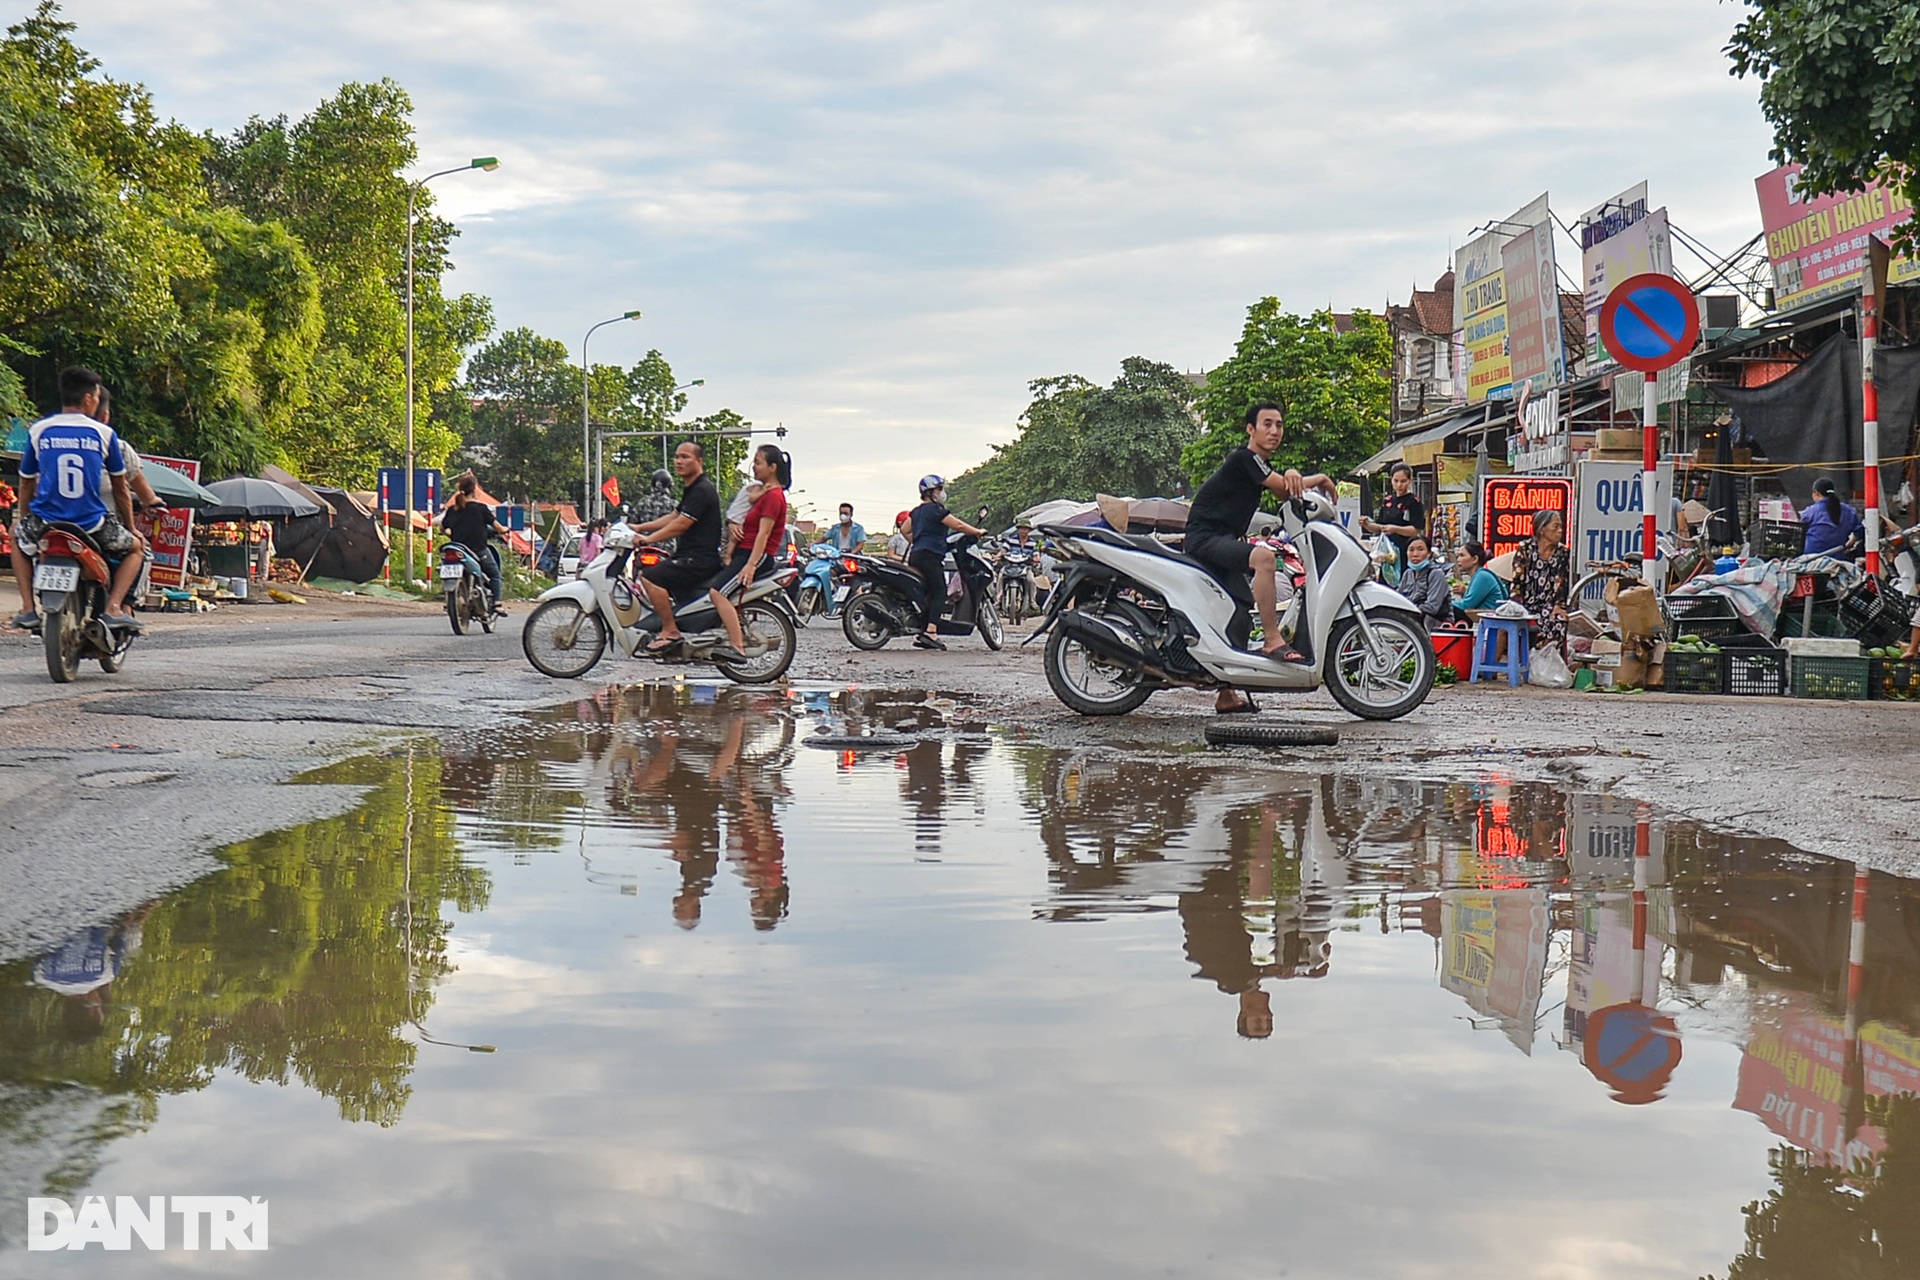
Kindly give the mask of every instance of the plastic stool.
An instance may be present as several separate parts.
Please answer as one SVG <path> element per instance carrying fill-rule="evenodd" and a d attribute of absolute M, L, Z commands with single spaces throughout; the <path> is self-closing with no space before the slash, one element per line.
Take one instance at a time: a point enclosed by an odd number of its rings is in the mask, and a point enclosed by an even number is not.
<path fill-rule="evenodd" d="M 1529 621 L 1521 619 L 1510 619 L 1487 616 L 1479 620 L 1476 633 L 1472 670 L 1469 683 L 1477 682 L 1483 677 L 1496 678 L 1503 674 L 1508 678 L 1510 685 L 1516 687 L 1526 681 L 1530 652 Z M 1501 637 L 1507 637 L 1507 656 L 1503 662 L 1496 658 Z"/>

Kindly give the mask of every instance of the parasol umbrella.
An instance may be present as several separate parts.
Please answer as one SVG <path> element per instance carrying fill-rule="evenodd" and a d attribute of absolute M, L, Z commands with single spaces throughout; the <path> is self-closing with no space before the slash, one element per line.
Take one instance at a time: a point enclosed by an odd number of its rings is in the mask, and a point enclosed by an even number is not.
<path fill-rule="evenodd" d="M 1019 513 L 1017 519 L 1036 525 L 1052 523 L 1064 523 L 1072 518 L 1096 511 L 1095 504 L 1076 500 L 1056 499 L 1035 505 Z"/>
<path fill-rule="evenodd" d="M 169 507 L 179 509 L 202 509 L 219 505 L 220 498 L 182 473 L 157 463 L 144 469 L 144 473 L 155 494 Z"/>
<path fill-rule="evenodd" d="M 218 500 L 218 504 L 201 511 L 202 518 L 211 521 L 239 521 L 317 515 L 321 507 L 282 485 L 264 479 L 234 476 L 206 487 Z"/>
<path fill-rule="evenodd" d="M 1176 532 L 1185 530 L 1189 514 L 1189 503 L 1165 498 L 1134 499 L 1130 504 L 1128 514 L 1129 526 L 1132 531 Z"/>

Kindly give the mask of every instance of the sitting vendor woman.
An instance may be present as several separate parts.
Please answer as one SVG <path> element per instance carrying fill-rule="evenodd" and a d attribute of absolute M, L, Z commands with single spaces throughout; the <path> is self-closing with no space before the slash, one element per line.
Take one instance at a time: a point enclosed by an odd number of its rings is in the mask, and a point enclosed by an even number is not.
<path fill-rule="evenodd" d="M 1477 541 L 1468 541 L 1462 545 L 1456 557 L 1456 568 L 1468 581 L 1465 591 L 1455 606 L 1455 620 L 1472 621 L 1469 613 L 1493 610 L 1508 599 L 1506 584 L 1487 567 L 1488 556 L 1485 547 Z"/>
<path fill-rule="evenodd" d="M 1429 629 L 1452 620 L 1454 607 L 1445 570 L 1433 556 L 1428 541 L 1417 535 L 1409 539 L 1406 549 L 1407 565 L 1397 585 L 1398 591 L 1419 607 Z"/>
<path fill-rule="evenodd" d="M 1827 554 L 1843 559 L 1855 558 L 1861 554 L 1864 541 L 1864 525 L 1861 517 L 1851 506 L 1840 499 L 1834 481 L 1823 477 L 1813 485 L 1814 500 L 1800 515 L 1806 530 L 1804 554 Z"/>

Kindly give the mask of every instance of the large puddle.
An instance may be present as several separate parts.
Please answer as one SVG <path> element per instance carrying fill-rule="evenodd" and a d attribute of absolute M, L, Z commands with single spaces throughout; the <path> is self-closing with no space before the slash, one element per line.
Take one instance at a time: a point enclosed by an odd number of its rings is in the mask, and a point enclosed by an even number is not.
<path fill-rule="evenodd" d="M 371 788 L 356 812 L 230 848 L 224 871 L 0 973 L 0 1275 L 143 1275 L 189 1266 L 267 1276 L 1098 1277 L 1882 1277 L 1920 1273 L 1920 907 L 1913 883 L 1652 818 L 1628 802 L 1485 779 L 1472 785 L 1273 774 L 1207 755 L 1075 755 L 977 731 L 946 696 L 749 692 L 688 686 L 611 690 L 500 735 L 357 760 L 323 775 Z M 25 1250 L 27 1196 L 265 1196 L 272 1209 L 268 1252 L 184 1253 Z M 923 731 L 917 746 L 881 751 L 808 749 L 821 727 Z"/>

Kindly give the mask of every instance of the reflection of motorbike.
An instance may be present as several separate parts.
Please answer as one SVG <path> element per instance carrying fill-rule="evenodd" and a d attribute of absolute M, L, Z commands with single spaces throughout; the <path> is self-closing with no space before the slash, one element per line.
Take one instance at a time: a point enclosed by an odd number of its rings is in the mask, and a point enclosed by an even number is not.
<path fill-rule="evenodd" d="M 492 597 L 487 571 L 470 549 L 460 543 L 450 542 L 443 547 L 439 575 L 444 592 L 446 612 L 454 634 L 465 635 L 469 624 L 477 622 L 486 633 L 492 633 L 495 602 Z"/>
<path fill-rule="evenodd" d="M 1071 555 L 1037 635 L 1049 633 L 1044 661 L 1049 683 L 1062 702 L 1084 715 L 1121 715 L 1136 709 L 1158 688 L 1178 685 L 1303 692 L 1325 685 L 1346 711 L 1367 719 L 1397 719 L 1422 704 L 1431 688 L 1435 653 L 1420 615 L 1396 592 L 1372 579 L 1369 552 L 1335 521 L 1332 502 L 1312 491 L 1285 504 L 1283 522 L 1306 570 L 1303 592 L 1288 613 L 1298 610 L 1296 644 L 1312 661 L 1282 662 L 1236 644 L 1231 637 L 1246 634 L 1250 599 L 1247 581 L 1227 582 L 1201 563 L 1152 540 L 1094 528 L 1050 525 L 1044 532 Z"/>
<path fill-rule="evenodd" d="M 848 556 L 845 583 L 850 592 L 842 613 L 843 629 L 850 643 L 863 650 L 878 650 L 895 637 L 915 634 L 923 629 L 926 585 L 917 571 L 905 563 L 866 556 Z M 970 635 L 977 627 L 988 648 L 999 651 L 1004 642 L 1004 627 L 990 594 L 994 570 L 972 535 L 953 534 L 948 543 L 956 571 L 949 576 L 948 609 L 937 627 L 941 635 Z"/>
<path fill-rule="evenodd" d="M 645 656 L 644 647 L 662 628 L 642 593 L 624 575 L 635 551 L 633 530 L 623 523 L 610 531 L 604 550 L 576 579 L 545 591 L 523 628 L 523 649 L 534 668 L 557 678 L 579 678 L 595 667 L 611 643 L 626 657 Z M 764 683 L 779 679 L 791 665 L 797 648 L 796 622 L 785 589 L 798 574 L 790 567 L 762 577 L 739 591 L 736 602 L 747 645 L 745 658 L 731 661 L 713 655 L 728 640 L 705 587 L 696 587 L 675 600 L 675 612 L 683 633 L 683 643 L 658 661 L 710 663 L 739 683 Z"/>
<path fill-rule="evenodd" d="M 54 683 L 69 683 L 76 678 L 80 661 L 93 657 L 108 674 L 119 672 L 138 629 L 108 626 L 104 615 L 114 567 L 91 536 L 75 525 L 56 521 L 42 535 L 33 577 L 48 672 Z"/>

